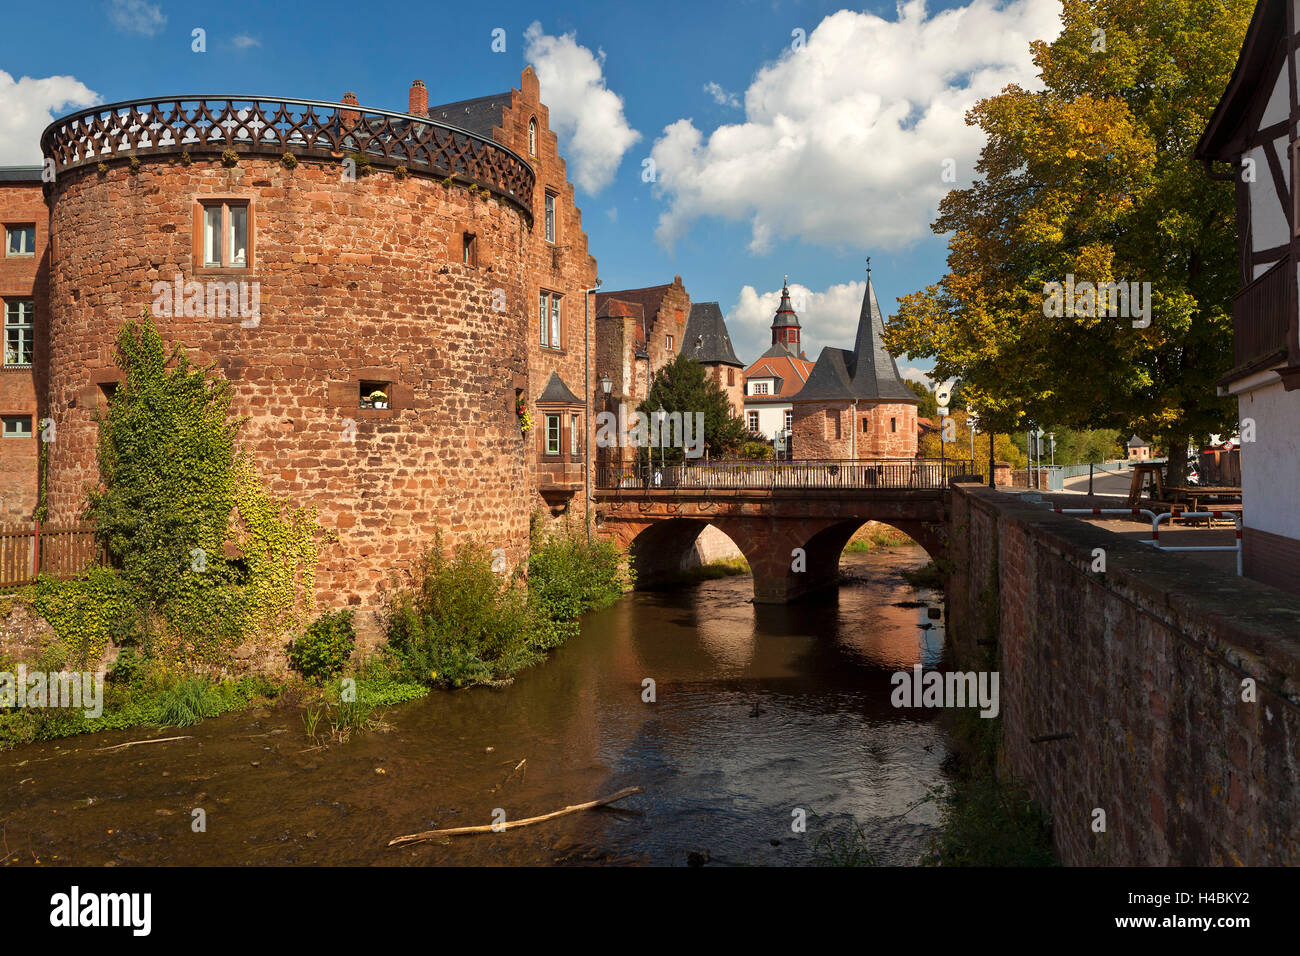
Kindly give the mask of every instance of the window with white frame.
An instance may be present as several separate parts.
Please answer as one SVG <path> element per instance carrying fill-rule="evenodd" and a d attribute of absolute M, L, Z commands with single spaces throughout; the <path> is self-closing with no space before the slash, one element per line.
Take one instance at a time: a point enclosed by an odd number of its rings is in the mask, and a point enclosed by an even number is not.
<path fill-rule="evenodd" d="M 759 427 L 759 412 L 751 410 L 747 412 L 747 426 L 749 431 L 754 432 L 758 431 Z"/>
<path fill-rule="evenodd" d="M 792 431 L 792 410 L 787 408 L 784 412 L 784 427 L 786 431 Z"/>
<path fill-rule="evenodd" d="M 672 353 L 674 349 L 674 335 L 666 335 L 665 340 L 665 347 L 668 353 Z"/>
<path fill-rule="evenodd" d="M 539 340 L 542 347 L 557 349 L 562 348 L 562 296 L 542 290 L 539 294 L 539 303 L 538 318 L 540 335 Z"/>
<path fill-rule="evenodd" d="M 34 333 L 34 299 L 7 299 L 4 303 L 4 366 L 27 366 L 32 364 Z"/>
<path fill-rule="evenodd" d="M 535 119 L 530 119 L 528 130 L 528 147 L 530 156 L 536 156 L 536 148 L 537 124 Z"/>
<path fill-rule="evenodd" d="M 249 259 L 249 207 L 247 202 L 233 201 L 202 202 L 202 260 L 204 268 L 247 268 Z"/>
<path fill-rule="evenodd" d="M 32 438 L 32 417 L 28 415 L 20 415 L 18 416 L 3 416 L 3 438 Z"/>
<path fill-rule="evenodd" d="M 561 446 L 561 416 L 557 414 L 546 414 L 545 419 L 545 429 L 546 455 L 559 455 Z"/>
<path fill-rule="evenodd" d="M 7 257 L 17 257 L 34 256 L 35 250 L 35 224 L 18 224 L 6 226 L 6 238 L 5 253 Z"/>
<path fill-rule="evenodd" d="M 570 425 L 570 454 L 577 457 L 580 453 L 580 443 L 579 439 L 580 433 L 580 416 L 572 413 Z"/>
<path fill-rule="evenodd" d="M 757 395 L 765 395 L 769 394 L 769 382 L 757 382 L 753 384 L 752 394 Z"/>
<path fill-rule="evenodd" d="M 556 240 L 556 226 L 555 205 L 556 195 L 548 191 L 545 195 L 545 237 L 546 241 L 554 243 Z"/>

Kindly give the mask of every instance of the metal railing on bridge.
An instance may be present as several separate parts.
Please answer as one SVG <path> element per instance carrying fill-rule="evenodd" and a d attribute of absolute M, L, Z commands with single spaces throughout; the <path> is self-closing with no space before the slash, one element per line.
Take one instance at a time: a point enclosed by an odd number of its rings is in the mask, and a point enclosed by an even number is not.
<path fill-rule="evenodd" d="M 697 461 L 650 465 L 643 462 L 633 469 L 623 465 L 599 464 L 596 470 L 596 487 L 601 490 L 631 489 L 736 490 L 815 489 L 940 489 L 948 486 L 955 478 L 981 475 L 978 465 L 959 460 L 894 459 L 801 460 L 774 461 L 764 460 Z"/>

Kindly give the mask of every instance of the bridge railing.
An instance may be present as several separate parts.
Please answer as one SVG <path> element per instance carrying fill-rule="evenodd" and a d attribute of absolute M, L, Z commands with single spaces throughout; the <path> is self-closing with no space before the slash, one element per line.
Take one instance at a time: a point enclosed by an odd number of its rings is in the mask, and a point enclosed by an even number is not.
<path fill-rule="evenodd" d="M 937 461 L 916 459 L 872 459 L 771 461 L 759 460 L 696 461 L 649 465 L 643 462 L 636 466 L 601 464 L 596 468 L 596 487 L 602 490 L 628 489 L 739 490 L 814 489 L 940 489 L 948 486 L 955 477 L 980 473 L 978 466 L 962 460 Z"/>

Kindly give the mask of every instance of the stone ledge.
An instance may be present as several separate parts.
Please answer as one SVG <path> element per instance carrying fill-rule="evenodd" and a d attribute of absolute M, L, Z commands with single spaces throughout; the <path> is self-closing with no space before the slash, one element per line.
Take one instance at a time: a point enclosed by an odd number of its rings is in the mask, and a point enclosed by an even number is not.
<path fill-rule="evenodd" d="M 1241 578 L 1172 553 L 1160 552 L 1070 516 L 1053 514 L 1042 505 L 1022 502 L 1018 497 L 976 486 L 958 486 L 954 492 L 968 498 L 972 507 L 991 512 L 1020 527 L 1033 530 L 1035 541 L 1077 567 L 1082 575 L 1105 586 L 1146 612 L 1166 622 L 1185 638 L 1215 652 L 1289 699 L 1300 704 L 1300 597 L 1247 578 Z M 1090 572 L 1093 547 L 1106 550 L 1107 570 L 1103 576 Z"/>

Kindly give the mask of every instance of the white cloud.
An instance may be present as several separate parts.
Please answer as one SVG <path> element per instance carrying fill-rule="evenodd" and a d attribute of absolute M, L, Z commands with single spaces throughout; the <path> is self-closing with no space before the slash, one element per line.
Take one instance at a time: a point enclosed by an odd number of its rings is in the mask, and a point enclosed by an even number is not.
<path fill-rule="evenodd" d="M 605 210 L 605 214 L 612 223 L 616 223 L 618 218 L 618 208 L 616 207 L 611 207 Z"/>
<path fill-rule="evenodd" d="M 261 40 L 245 34 L 238 34 L 233 39 L 233 45 L 238 49 L 242 50 L 254 47 L 259 47 L 262 45 Z"/>
<path fill-rule="evenodd" d="M 806 46 L 762 67 L 745 94 L 745 122 L 720 126 L 707 136 L 686 118 L 667 126 L 650 153 L 657 166 L 656 194 L 668 202 L 655 231 L 660 243 L 669 249 L 697 217 L 713 216 L 750 223 L 752 252 L 765 253 L 775 239 L 798 238 L 829 245 L 881 249 L 900 248 L 927 234 L 940 198 L 952 187 L 968 181 L 984 139 L 981 131 L 964 123 L 964 114 L 978 99 L 998 93 L 1009 83 L 1038 86 L 1028 44 L 1034 39 L 1049 39 L 1059 32 L 1060 0 L 978 0 L 927 17 L 923 0 L 901 2 L 896 21 L 844 9 L 828 16 L 808 35 Z M 955 159 L 959 184 L 942 182 L 943 161 Z"/>
<path fill-rule="evenodd" d="M 853 281 L 834 285 L 819 293 L 797 283 L 790 284 L 791 301 L 801 325 L 801 345 L 809 360 L 815 361 L 824 346 L 853 349 L 865 286 L 865 281 Z M 771 346 L 770 326 L 781 299 L 781 289 L 760 293 L 752 286 L 746 285 L 742 289 L 736 302 L 726 313 L 727 325 L 740 359 L 750 364 Z M 888 312 L 890 303 L 882 303 L 882 309 Z"/>
<path fill-rule="evenodd" d="M 925 370 L 912 366 L 899 366 L 899 372 L 901 377 L 905 380 L 915 381 L 925 386 L 932 391 L 936 385 L 930 375 L 933 369 Z"/>
<path fill-rule="evenodd" d="M 137 33 L 146 36 L 155 36 L 165 25 L 167 20 L 159 5 L 147 3 L 142 0 L 112 0 L 108 5 L 108 14 L 111 21 L 117 28 L 126 32 Z"/>
<path fill-rule="evenodd" d="M 23 77 L 15 81 L 11 75 L 0 69 L 0 165 L 38 165 L 43 161 L 39 141 L 41 132 L 54 119 L 54 115 L 101 102 L 99 95 L 71 76 L 53 76 L 42 78 Z"/>
<path fill-rule="evenodd" d="M 711 81 L 702 88 L 708 93 L 718 105 L 738 108 L 741 106 L 739 99 L 734 93 L 729 92 L 716 82 Z"/>
<path fill-rule="evenodd" d="M 576 34 L 570 33 L 558 37 L 545 34 L 539 22 L 533 22 L 525 32 L 525 57 L 537 71 L 543 101 L 549 109 L 550 126 L 562 142 L 570 176 L 579 187 L 590 193 L 598 192 L 610 183 L 626 151 L 641 138 L 641 134 L 629 126 L 623 111 L 623 99 L 606 87 L 603 74 L 604 52 L 594 53 L 576 42 Z"/>

